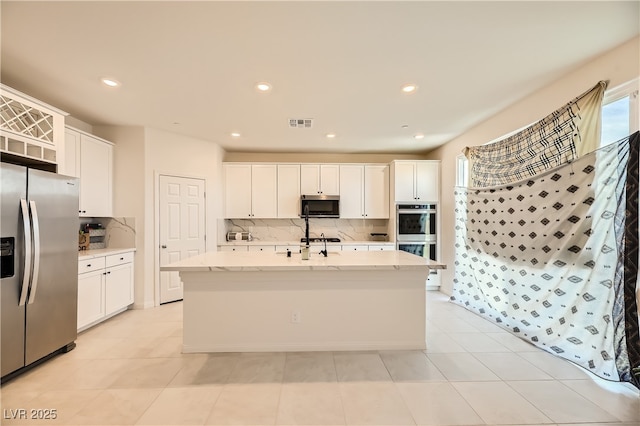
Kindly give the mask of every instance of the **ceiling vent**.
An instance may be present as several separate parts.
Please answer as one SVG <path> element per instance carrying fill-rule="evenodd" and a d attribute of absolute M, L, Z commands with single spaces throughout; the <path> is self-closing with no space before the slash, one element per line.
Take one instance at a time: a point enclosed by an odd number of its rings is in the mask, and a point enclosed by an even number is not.
<path fill-rule="evenodd" d="M 289 119 L 289 128 L 310 128 L 312 127 L 313 119 L 309 118 L 305 119 Z"/>

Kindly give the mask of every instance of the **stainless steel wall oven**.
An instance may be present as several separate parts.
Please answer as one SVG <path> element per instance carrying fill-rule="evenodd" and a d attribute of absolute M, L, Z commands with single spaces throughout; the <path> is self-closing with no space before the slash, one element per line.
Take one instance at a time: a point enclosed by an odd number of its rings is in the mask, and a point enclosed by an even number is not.
<path fill-rule="evenodd" d="M 396 204 L 396 245 L 398 250 L 402 250 L 419 256 L 428 258 L 432 260 L 437 260 L 437 208 L 436 204 Z"/>

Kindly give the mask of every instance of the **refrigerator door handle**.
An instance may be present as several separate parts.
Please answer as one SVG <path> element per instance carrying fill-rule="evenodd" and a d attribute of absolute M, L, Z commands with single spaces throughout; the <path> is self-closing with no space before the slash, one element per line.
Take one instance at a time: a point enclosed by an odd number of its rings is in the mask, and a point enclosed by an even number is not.
<path fill-rule="evenodd" d="M 40 241 L 39 222 L 36 205 L 35 201 L 32 200 L 28 202 L 31 213 L 33 234 L 33 243 L 34 261 L 32 277 L 28 303 L 31 304 L 34 302 L 38 284 L 38 280 L 40 260 Z"/>
<path fill-rule="evenodd" d="M 25 248 L 24 259 L 23 280 L 19 302 L 19 306 L 24 306 L 26 302 L 28 293 L 30 277 L 31 277 L 32 255 L 32 249 L 31 226 L 28 205 L 26 199 L 21 199 L 20 203 L 24 229 L 24 238 Z"/>

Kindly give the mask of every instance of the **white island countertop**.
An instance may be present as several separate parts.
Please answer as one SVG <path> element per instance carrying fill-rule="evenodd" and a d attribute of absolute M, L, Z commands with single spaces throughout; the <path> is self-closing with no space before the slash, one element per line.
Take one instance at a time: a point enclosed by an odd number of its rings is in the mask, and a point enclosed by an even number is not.
<path fill-rule="evenodd" d="M 286 253 L 262 252 L 209 252 L 160 267 L 162 271 L 196 272 L 237 271 L 284 271 L 307 270 L 382 270 L 405 269 L 446 269 L 445 265 L 401 251 L 390 251 L 346 252 L 330 252 L 327 257 L 313 252 L 309 260 L 302 260 L 300 253 L 291 252 L 291 257 L 287 257 Z"/>

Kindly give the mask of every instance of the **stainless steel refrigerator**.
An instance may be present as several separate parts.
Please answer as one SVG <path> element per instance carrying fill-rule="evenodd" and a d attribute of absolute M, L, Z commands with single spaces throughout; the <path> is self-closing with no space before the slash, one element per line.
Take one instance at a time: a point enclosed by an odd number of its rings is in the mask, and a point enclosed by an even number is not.
<path fill-rule="evenodd" d="M 1 257 L 0 277 L 0 351 L 1 376 L 3 381 L 14 376 L 29 366 L 53 354 L 73 349 L 77 335 L 77 285 L 78 281 L 77 260 L 79 220 L 78 216 L 79 184 L 78 179 L 7 163 L 0 163 Z"/>

